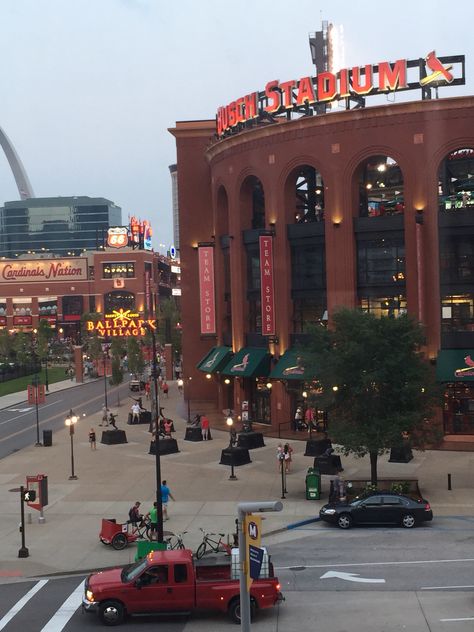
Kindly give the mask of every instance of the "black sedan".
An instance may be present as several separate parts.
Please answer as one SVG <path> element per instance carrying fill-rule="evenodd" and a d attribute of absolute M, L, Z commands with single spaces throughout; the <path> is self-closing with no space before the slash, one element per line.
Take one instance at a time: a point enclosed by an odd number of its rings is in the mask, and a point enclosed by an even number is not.
<path fill-rule="evenodd" d="M 423 499 L 415 499 L 392 492 L 380 491 L 357 497 L 349 502 L 339 502 L 326 504 L 320 510 L 320 519 L 329 523 L 336 524 L 342 529 L 348 529 L 354 525 L 368 525 L 387 524 L 400 525 L 406 528 L 412 528 L 420 523 L 432 520 L 433 514 L 429 502 Z"/>

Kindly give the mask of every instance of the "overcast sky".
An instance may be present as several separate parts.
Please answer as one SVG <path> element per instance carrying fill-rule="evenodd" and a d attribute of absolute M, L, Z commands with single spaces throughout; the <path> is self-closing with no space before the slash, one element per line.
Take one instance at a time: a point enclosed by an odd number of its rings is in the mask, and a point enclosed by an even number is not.
<path fill-rule="evenodd" d="M 419 58 L 435 48 L 438 55 L 466 54 L 466 86 L 445 89 L 440 95 L 447 97 L 473 93 L 474 46 L 473 42 L 474 4 L 471 0 L 453 2 L 430 0 L 399 0 L 387 3 L 370 0 L 237 0 L 233 2 L 213 0 L 0 0 L 1 39 L 0 45 L 2 97 L 0 107 L 0 124 L 14 145 L 26 169 L 37 196 L 74 195 L 105 196 L 123 208 L 124 221 L 130 213 L 152 220 L 155 249 L 172 244 L 171 187 L 168 166 L 176 161 L 174 138 L 166 131 L 178 120 L 213 119 L 218 107 L 252 91 L 261 90 L 270 79 L 288 80 L 314 74 L 308 43 L 308 34 L 320 29 L 322 19 L 344 27 L 345 63 L 349 66 L 403 58 Z M 3 152 L 0 158 L 0 203 L 20 197 Z M 418 91 L 409 98 L 419 98 Z"/>

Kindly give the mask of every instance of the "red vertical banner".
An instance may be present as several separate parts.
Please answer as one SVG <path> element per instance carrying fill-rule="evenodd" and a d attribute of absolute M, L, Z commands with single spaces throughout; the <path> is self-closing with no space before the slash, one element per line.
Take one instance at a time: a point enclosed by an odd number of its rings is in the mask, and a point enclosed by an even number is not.
<path fill-rule="evenodd" d="M 215 291 L 214 274 L 214 246 L 198 246 L 199 273 L 200 309 L 201 334 L 216 334 L 216 329 Z"/>
<path fill-rule="evenodd" d="M 271 235 L 259 236 L 260 258 L 261 297 L 262 327 L 262 335 L 275 336 L 275 315 L 274 292 L 274 277 L 273 254 L 273 238 Z"/>

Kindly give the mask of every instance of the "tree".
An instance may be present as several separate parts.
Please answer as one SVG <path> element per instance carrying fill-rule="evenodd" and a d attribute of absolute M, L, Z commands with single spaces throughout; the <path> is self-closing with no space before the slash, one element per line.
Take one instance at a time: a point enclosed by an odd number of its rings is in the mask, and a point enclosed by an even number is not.
<path fill-rule="evenodd" d="M 36 348 L 38 356 L 41 362 L 47 359 L 49 354 L 49 345 L 54 335 L 54 331 L 46 320 L 42 319 L 39 324 L 37 332 L 36 342 L 37 342 Z"/>
<path fill-rule="evenodd" d="M 5 363 L 11 362 L 11 361 L 14 356 L 14 346 L 15 338 L 11 336 L 11 335 L 7 329 L 2 329 L 0 332 L 0 362 Z"/>
<path fill-rule="evenodd" d="M 304 351 L 322 387 L 321 403 L 326 406 L 330 417 L 331 438 L 342 447 L 344 454 L 352 453 L 360 457 L 369 454 L 371 466 L 371 483 L 377 485 L 377 458 L 392 447 L 400 446 L 408 434 L 413 445 L 421 448 L 434 439 L 434 431 L 428 421 L 431 416 L 436 390 L 430 365 L 424 358 L 420 350 L 424 340 L 421 326 L 409 316 L 377 318 L 373 315 L 356 310 L 341 309 L 334 314 L 333 328 L 328 330 L 321 328 L 312 330 L 311 343 Z"/>
<path fill-rule="evenodd" d="M 142 374 L 145 367 L 145 363 L 142 349 L 136 338 L 130 336 L 127 340 L 127 346 L 128 368 L 131 373 L 138 376 Z"/>
<path fill-rule="evenodd" d="M 112 358 L 112 375 L 110 383 L 114 385 L 122 383 L 123 379 L 123 374 L 121 366 L 120 356 L 116 354 Z"/>

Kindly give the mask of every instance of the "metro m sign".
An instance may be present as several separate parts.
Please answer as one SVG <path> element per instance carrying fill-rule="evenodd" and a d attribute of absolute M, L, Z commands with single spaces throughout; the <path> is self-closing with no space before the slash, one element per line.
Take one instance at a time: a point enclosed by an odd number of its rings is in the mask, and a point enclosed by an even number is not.
<path fill-rule="evenodd" d="M 275 336 L 275 315 L 274 294 L 273 271 L 273 238 L 271 235 L 259 236 L 260 258 L 261 297 L 262 335 Z"/>
<path fill-rule="evenodd" d="M 214 247 L 201 245 L 198 248 L 199 274 L 200 308 L 200 312 L 201 334 L 216 334 L 215 288 L 214 277 Z"/>

